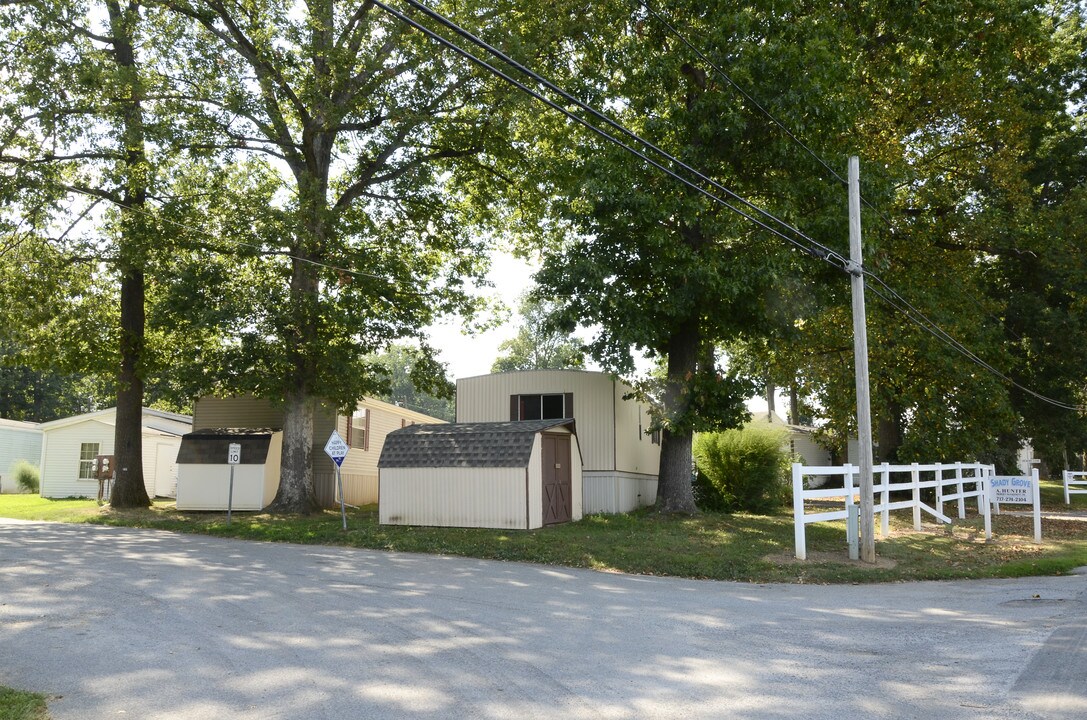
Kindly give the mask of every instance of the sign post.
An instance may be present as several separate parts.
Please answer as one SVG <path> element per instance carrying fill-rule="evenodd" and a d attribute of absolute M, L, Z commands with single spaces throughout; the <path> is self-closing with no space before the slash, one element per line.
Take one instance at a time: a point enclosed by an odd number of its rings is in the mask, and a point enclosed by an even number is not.
<path fill-rule="evenodd" d="M 1029 476 L 992 476 L 989 480 L 990 495 L 989 501 L 996 504 L 998 511 L 1000 504 L 1029 504 L 1033 505 L 1034 542 L 1038 544 L 1042 542 L 1041 529 L 1040 488 L 1038 470 L 1034 469 Z"/>
<path fill-rule="evenodd" d="M 228 456 L 227 461 L 230 467 L 230 475 L 228 497 L 228 509 L 227 520 L 228 526 L 232 521 L 232 503 L 235 466 L 240 463 L 241 447 L 240 443 L 229 443 L 228 448 Z"/>
<path fill-rule="evenodd" d="M 346 515 L 341 472 L 341 465 L 349 449 L 346 443 L 334 429 L 323 449 L 333 461 L 336 467 L 336 477 L 341 509 L 342 524 L 343 530 L 347 531 Z"/>

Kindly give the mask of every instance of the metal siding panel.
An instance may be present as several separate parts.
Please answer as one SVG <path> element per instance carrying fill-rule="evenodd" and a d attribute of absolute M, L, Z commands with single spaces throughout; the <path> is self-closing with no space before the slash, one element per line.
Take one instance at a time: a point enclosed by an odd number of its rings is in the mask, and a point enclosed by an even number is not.
<path fill-rule="evenodd" d="M 382 524 L 525 529 L 525 495 L 524 468 L 386 468 L 381 471 L 379 519 Z"/>
<path fill-rule="evenodd" d="M 528 489 L 529 493 L 528 500 L 528 528 L 533 529 L 543 527 L 543 493 L 542 462 L 543 458 L 542 445 L 542 434 L 538 433 L 535 436 L 528 466 Z"/>
<path fill-rule="evenodd" d="M 655 501 L 657 480 L 655 476 L 641 475 L 611 471 L 609 472 L 585 472 L 582 476 L 584 505 L 583 510 L 584 514 L 601 513 L 620 513 L 629 512 L 639 507 L 650 505 Z"/>
<path fill-rule="evenodd" d="M 284 420 L 284 409 L 273 407 L 269 401 L 251 396 L 220 398 L 208 396 L 198 399 L 194 406 L 193 419 L 193 430 L 212 428 L 237 427 L 264 428 L 270 427 L 282 428 Z"/>
<path fill-rule="evenodd" d="M 7 493 L 19 492 L 12 473 L 14 465 L 22 459 L 35 466 L 39 466 L 41 462 L 42 442 L 42 432 L 37 430 L 25 430 L 0 427 L 0 477 L 0 491 Z"/>
<path fill-rule="evenodd" d="M 612 469 L 622 472 L 656 475 L 659 471 L 660 446 L 652 443 L 650 437 L 639 431 L 639 426 L 644 431 L 651 422 L 649 405 L 632 400 L 625 401 L 621 398 L 632 389 L 624 383 L 617 383 L 615 395 L 616 464 L 610 468 L 590 468 L 594 469 Z"/>

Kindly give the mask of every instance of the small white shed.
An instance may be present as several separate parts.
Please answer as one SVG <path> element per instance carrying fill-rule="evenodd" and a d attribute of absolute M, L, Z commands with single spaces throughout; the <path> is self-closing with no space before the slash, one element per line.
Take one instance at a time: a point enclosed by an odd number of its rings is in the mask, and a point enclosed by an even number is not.
<path fill-rule="evenodd" d="M 21 492 L 15 481 L 13 471 L 16 464 L 21 461 L 25 461 L 37 467 L 41 460 L 42 433 L 37 423 L 9 420 L 0 418 L 0 493 L 16 493 Z"/>
<path fill-rule="evenodd" d="M 116 418 L 116 408 L 103 410 L 40 424 L 42 432 L 40 495 L 51 498 L 76 497 L 96 497 L 99 490 L 92 463 L 97 455 L 113 455 Z M 191 416 L 143 408 L 141 421 L 142 429 L 143 470 L 146 491 L 150 497 L 169 495 L 176 480 L 176 458 L 182 435 L 192 429 Z"/>
<path fill-rule="evenodd" d="M 178 459 L 177 510 L 227 511 L 229 503 L 232 510 L 247 511 L 260 511 L 272 502 L 278 489 L 283 432 L 273 429 L 218 428 L 201 430 L 185 435 L 182 439 Z M 241 445 L 239 463 L 234 466 L 233 497 L 229 496 L 231 466 L 228 462 L 229 446 L 232 442 Z"/>
<path fill-rule="evenodd" d="M 469 423 L 411 426 L 388 434 L 379 462 L 379 520 L 382 524 L 523 529 L 582 519 L 582 459 L 573 419 L 553 419 L 510 422 Z"/>

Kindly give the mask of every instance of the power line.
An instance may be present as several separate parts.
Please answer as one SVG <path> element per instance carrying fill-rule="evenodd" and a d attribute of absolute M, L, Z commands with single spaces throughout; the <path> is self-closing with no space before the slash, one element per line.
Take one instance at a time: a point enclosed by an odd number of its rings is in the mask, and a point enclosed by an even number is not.
<path fill-rule="evenodd" d="M 583 102 L 476 36 L 456 23 L 416 0 L 403 0 L 409 5 L 528 77 L 632 140 L 657 153 L 675 165 L 794 233 L 808 242 L 808 246 L 743 211 L 638 150 L 562 106 L 469 51 L 380 0 L 373 0 L 374 4 L 392 16 L 418 30 L 435 41 L 473 63 L 485 69 L 597 135 L 631 153 L 714 202 L 721 205 L 808 253 L 850 274 L 859 273 L 871 277 L 904 305 L 897 305 L 879 290 L 874 290 L 879 296 L 945 344 L 996 376 L 1039 399 L 1060 408 L 1077 410 L 1081 408 L 1045 396 L 1019 384 L 986 362 L 929 319 L 875 274 L 853 263 L 835 251 L 817 242 L 787 222 L 762 209 Z"/>

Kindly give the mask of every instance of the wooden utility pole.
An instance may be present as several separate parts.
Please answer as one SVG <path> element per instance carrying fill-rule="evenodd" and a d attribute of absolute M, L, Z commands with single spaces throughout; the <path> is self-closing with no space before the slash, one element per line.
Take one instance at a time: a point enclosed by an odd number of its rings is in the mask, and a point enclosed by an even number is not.
<path fill-rule="evenodd" d="M 848 162 L 848 175 L 850 262 L 854 332 L 855 377 L 857 401 L 857 418 L 860 474 L 859 481 L 860 504 L 859 513 L 861 544 L 861 560 L 871 563 L 875 563 L 873 488 L 872 466 L 873 462 L 868 360 L 861 233 L 861 214 L 859 184 L 859 157 L 851 156 Z"/>

